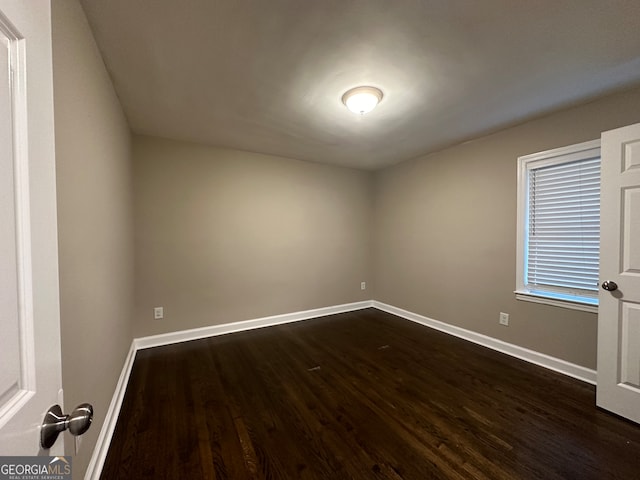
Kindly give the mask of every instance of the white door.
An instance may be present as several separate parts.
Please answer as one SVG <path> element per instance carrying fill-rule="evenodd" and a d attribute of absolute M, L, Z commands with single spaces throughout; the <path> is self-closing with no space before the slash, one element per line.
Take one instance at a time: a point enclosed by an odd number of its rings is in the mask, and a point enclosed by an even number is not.
<path fill-rule="evenodd" d="M 611 290 L 601 289 L 599 294 L 597 405 L 636 422 L 640 423 L 640 123 L 602 133 L 601 219 L 600 282 L 615 282 L 604 285 Z"/>
<path fill-rule="evenodd" d="M 0 0 L 0 455 L 35 455 L 39 453 L 39 428 L 47 409 L 61 400 L 61 377 L 55 175 L 50 6 L 49 1 Z M 63 454 L 61 438 L 48 453 L 52 455 Z"/>

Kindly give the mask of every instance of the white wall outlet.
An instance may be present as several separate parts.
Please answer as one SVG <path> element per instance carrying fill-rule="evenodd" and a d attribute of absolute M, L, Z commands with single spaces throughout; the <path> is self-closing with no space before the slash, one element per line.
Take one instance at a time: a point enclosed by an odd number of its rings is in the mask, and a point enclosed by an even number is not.
<path fill-rule="evenodd" d="M 154 307 L 154 319 L 163 319 L 164 316 L 163 307 Z"/>
<path fill-rule="evenodd" d="M 365 290 L 366 288 L 366 282 L 361 282 L 361 290 Z"/>
<path fill-rule="evenodd" d="M 499 322 L 501 325 L 508 326 L 509 324 L 509 315 L 508 313 L 500 312 L 499 317 Z"/>

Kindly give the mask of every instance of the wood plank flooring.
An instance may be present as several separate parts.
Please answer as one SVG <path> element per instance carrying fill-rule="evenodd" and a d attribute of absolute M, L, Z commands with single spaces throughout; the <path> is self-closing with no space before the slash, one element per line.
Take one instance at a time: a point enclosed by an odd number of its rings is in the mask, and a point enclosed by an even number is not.
<path fill-rule="evenodd" d="M 101 478 L 106 479 L 449 479 L 598 479 L 640 479 L 640 426 L 595 408 L 595 387 L 373 309 L 140 351 L 136 359 L 120 415 Z"/>

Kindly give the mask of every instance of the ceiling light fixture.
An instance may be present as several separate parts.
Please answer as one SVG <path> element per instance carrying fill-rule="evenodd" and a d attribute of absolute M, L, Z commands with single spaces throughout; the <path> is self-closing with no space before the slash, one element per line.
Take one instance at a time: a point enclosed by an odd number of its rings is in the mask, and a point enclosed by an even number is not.
<path fill-rule="evenodd" d="M 361 86 L 349 90 L 343 95 L 342 100 L 348 109 L 354 113 L 363 115 L 374 109 L 381 100 L 383 96 L 382 91 L 375 87 L 365 86 Z"/>

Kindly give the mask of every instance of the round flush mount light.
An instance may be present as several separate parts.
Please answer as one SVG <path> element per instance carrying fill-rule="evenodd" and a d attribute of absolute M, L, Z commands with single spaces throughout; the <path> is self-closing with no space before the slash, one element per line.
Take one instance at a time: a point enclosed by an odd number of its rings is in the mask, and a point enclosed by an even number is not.
<path fill-rule="evenodd" d="M 381 100 L 383 96 L 382 91 L 375 87 L 365 86 L 361 86 L 349 90 L 343 95 L 342 100 L 347 108 L 354 113 L 363 115 L 374 109 Z"/>

